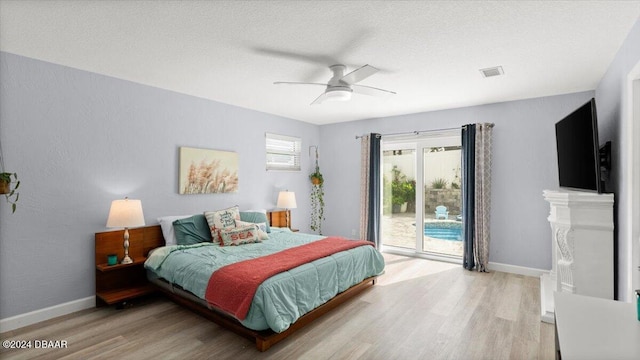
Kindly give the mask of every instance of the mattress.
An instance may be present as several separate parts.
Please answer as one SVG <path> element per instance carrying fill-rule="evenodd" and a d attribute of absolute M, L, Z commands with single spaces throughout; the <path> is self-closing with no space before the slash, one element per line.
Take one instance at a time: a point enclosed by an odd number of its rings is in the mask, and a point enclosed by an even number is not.
<path fill-rule="evenodd" d="M 381 274 L 384 269 L 384 258 L 373 246 L 361 246 L 356 248 L 334 254 L 308 263 L 269 278 L 258 287 L 246 318 L 238 321 L 245 327 L 255 330 L 271 329 L 276 332 L 283 332 L 300 317 L 328 301 L 339 293 L 369 277 Z M 322 236 L 300 233 L 294 233 L 286 229 L 272 228 L 269 239 L 259 243 L 234 246 L 221 247 L 216 244 L 206 243 L 184 246 L 175 245 L 162 247 L 154 250 L 144 264 L 151 281 L 162 283 L 165 288 L 171 287 L 176 294 L 181 294 L 206 306 L 205 293 L 211 274 L 222 267 L 237 262 L 267 255 L 322 239 Z"/>

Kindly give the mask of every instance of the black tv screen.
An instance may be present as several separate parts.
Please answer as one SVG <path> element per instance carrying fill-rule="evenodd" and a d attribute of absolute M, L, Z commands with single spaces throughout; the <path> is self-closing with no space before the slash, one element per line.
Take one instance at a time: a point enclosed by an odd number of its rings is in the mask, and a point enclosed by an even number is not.
<path fill-rule="evenodd" d="M 559 182 L 560 187 L 572 189 L 596 191 L 602 194 L 603 190 L 601 185 L 598 132 L 595 99 L 591 100 L 555 124 L 558 160 Z"/>

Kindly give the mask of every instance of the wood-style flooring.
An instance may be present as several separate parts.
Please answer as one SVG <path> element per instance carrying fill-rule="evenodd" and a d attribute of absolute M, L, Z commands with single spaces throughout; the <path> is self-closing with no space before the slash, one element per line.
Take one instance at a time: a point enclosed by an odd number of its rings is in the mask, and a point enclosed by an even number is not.
<path fill-rule="evenodd" d="M 253 343 L 159 296 L 136 302 L 121 311 L 111 307 L 86 310 L 16 330 L 0 334 L 1 340 L 48 341 L 66 340 L 67 349 L 0 349 L 1 359 L 304 359 L 554 359 L 554 326 L 540 322 L 539 279 L 500 272 L 484 273 L 469 272 L 457 265 L 386 254 L 386 271 L 375 286 L 329 313 L 264 353 L 257 352 Z"/>

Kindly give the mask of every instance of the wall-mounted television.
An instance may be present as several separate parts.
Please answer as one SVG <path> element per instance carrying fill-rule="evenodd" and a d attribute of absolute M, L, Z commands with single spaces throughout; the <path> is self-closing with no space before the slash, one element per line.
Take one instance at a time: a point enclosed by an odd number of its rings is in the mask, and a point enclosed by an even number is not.
<path fill-rule="evenodd" d="M 610 169 L 610 141 L 601 150 L 599 144 L 597 119 L 595 99 L 592 99 L 555 124 L 558 163 L 559 181 L 560 187 L 570 189 L 604 192 L 604 185 L 602 179 L 601 168 Z"/>

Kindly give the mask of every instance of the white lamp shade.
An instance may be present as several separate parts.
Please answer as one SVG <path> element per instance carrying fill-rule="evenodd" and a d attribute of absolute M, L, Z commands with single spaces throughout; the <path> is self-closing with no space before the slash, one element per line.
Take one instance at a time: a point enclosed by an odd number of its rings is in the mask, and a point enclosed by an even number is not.
<path fill-rule="evenodd" d="M 295 199 L 295 194 L 294 192 L 286 191 L 281 191 L 278 196 L 277 203 L 277 207 L 281 208 L 290 209 L 297 208 L 296 197 Z"/>
<path fill-rule="evenodd" d="M 112 201 L 110 210 L 106 226 L 110 228 L 128 228 L 141 226 L 145 225 L 144 217 L 141 202 L 141 200 L 126 199 Z"/>

